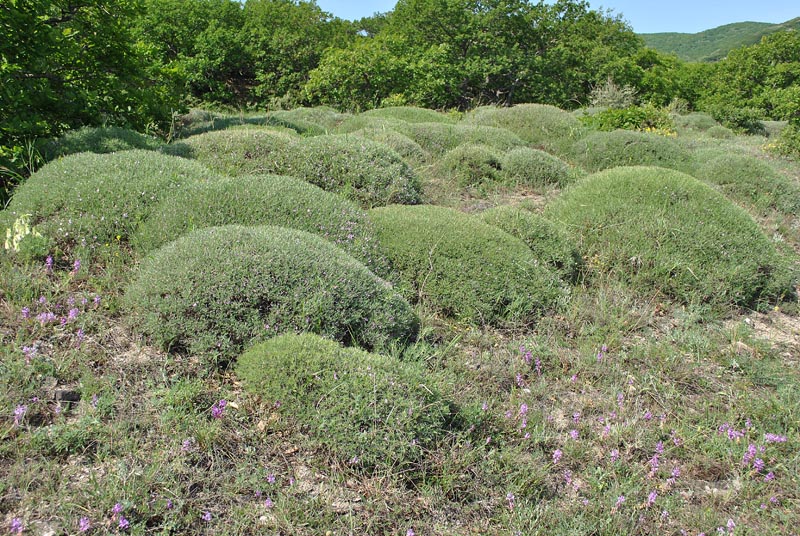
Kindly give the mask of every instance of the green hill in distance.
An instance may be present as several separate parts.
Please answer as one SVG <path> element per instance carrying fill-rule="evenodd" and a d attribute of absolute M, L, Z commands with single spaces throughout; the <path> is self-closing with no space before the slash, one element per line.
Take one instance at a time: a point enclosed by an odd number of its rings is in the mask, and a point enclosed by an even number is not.
<path fill-rule="evenodd" d="M 778 24 L 755 22 L 744 22 L 728 24 L 694 34 L 669 32 L 663 33 L 640 34 L 644 39 L 647 46 L 662 52 L 673 53 L 685 61 L 712 62 L 724 58 L 732 50 L 739 47 L 758 43 L 762 37 L 774 32 L 791 29 L 800 30 L 800 16 L 789 21 Z"/>

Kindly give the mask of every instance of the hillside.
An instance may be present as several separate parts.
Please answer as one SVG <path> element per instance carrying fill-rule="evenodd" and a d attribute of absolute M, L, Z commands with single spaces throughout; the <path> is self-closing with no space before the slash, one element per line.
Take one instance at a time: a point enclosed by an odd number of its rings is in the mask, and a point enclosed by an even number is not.
<path fill-rule="evenodd" d="M 672 32 L 662 33 L 640 34 L 644 39 L 647 46 L 663 52 L 674 53 L 681 59 L 687 61 L 716 61 L 725 57 L 729 51 L 742 46 L 751 45 L 759 42 L 763 36 L 782 30 L 793 29 L 800 30 L 800 17 L 780 24 L 753 22 L 742 22 L 725 25 L 693 34 Z"/>

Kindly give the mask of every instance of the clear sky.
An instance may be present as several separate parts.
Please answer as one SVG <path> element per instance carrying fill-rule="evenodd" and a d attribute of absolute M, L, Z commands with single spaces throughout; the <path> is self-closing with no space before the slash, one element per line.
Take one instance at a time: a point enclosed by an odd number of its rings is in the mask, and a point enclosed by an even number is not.
<path fill-rule="evenodd" d="M 693 33 L 730 23 L 748 21 L 779 23 L 800 16 L 800 2 L 796 0 L 721 0 L 717 1 L 691 0 L 606 0 L 602 1 L 590 0 L 592 8 L 609 8 L 615 13 L 622 14 L 637 33 L 670 32 L 680 32 Z M 317 3 L 323 10 L 345 19 L 357 19 L 378 12 L 386 12 L 394 7 L 396 0 L 378 0 L 374 1 L 354 0 L 317 0 Z"/>

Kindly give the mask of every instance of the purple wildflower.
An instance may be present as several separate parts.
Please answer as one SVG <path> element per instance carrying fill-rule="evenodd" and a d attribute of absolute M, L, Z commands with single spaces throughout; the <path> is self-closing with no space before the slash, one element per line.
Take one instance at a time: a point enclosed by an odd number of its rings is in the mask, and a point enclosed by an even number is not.
<path fill-rule="evenodd" d="M 42 294 L 38 300 L 39 304 L 44 305 L 47 303 L 47 298 L 44 296 Z"/>
<path fill-rule="evenodd" d="M 79 519 L 79 532 L 88 532 L 91 528 L 91 523 L 89 518 L 84 516 Z"/>
<path fill-rule="evenodd" d="M 736 526 L 734 521 L 733 520 L 729 518 L 727 522 L 727 525 L 728 533 L 731 534 L 734 532 L 735 526 Z"/>
<path fill-rule="evenodd" d="M 76 259 L 73 264 L 73 268 L 72 272 L 73 274 L 77 274 L 81 267 L 81 261 L 78 259 Z"/>
<path fill-rule="evenodd" d="M 626 500 L 625 496 L 624 495 L 620 495 L 617 499 L 615 504 L 615 508 L 619 509 Z"/>
<path fill-rule="evenodd" d="M 123 509 L 123 505 L 120 503 L 115 503 L 115 504 L 112 508 L 112 515 L 116 515 L 121 513 Z"/>
<path fill-rule="evenodd" d="M 53 268 L 53 260 L 52 256 L 48 255 L 45 261 L 45 265 L 47 273 L 51 273 Z"/>
<path fill-rule="evenodd" d="M 751 461 L 755 458 L 757 451 L 757 447 L 753 444 L 749 444 L 748 448 L 742 459 L 742 465 L 744 466 L 749 465 Z"/>
<path fill-rule="evenodd" d="M 22 350 L 24 357 L 25 355 L 26 364 L 30 364 L 32 360 L 37 354 L 37 349 L 35 345 L 33 346 L 23 346 Z"/>
<path fill-rule="evenodd" d="M 521 388 L 526 386 L 524 379 L 522 375 L 518 373 L 516 376 L 516 385 Z"/>
<path fill-rule="evenodd" d="M 211 409 L 212 417 L 216 419 L 221 419 L 223 416 L 224 410 L 227 405 L 227 400 L 221 399 L 213 405 Z"/>
<path fill-rule="evenodd" d="M 765 463 L 763 459 L 759 458 L 758 458 L 753 461 L 753 468 L 759 473 L 763 471 L 765 467 Z"/>
<path fill-rule="evenodd" d="M 167 509 L 171 509 L 175 506 L 174 505 L 171 499 L 167 499 L 166 502 L 166 507 Z"/>
<path fill-rule="evenodd" d="M 775 480 L 775 476 L 774 472 L 769 472 L 766 476 L 765 474 L 764 480 L 768 482 L 771 481 Z"/>
<path fill-rule="evenodd" d="M 542 376 L 542 367 L 541 360 L 537 357 L 535 360 L 535 369 L 538 376 Z"/>
<path fill-rule="evenodd" d="M 14 426 L 17 427 L 21 425 L 22 420 L 23 420 L 28 408 L 25 404 L 20 404 L 15 408 L 14 415 Z"/>
<path fill-rule="evenodd" d="M 573 429 L 569 432 L 569 434 L 572 439 L 577 441 L 579 438 L 579 433 L 577 430 Z"/>
<path fill-rule="evenodd" d="M 645 420 L 648 421 L 652 420 L 653 416 L 652 412 L 650 412 L 649 410 L 645 412 L 644 417 Z"/>
<path fill-rule="evenodd" d="M 21 315 L 23 319 L 29 319 L 30 317 L 30 308 L 28 307 L 23 307 L 21 310 Z"/>
<path fill-rule="evenodd" d="M 54 321 L 57 319 L 56 315 L 51 312 L 44 312 L 39 314 L 36 318 L 40 323 L 42 325 L 44 325 Z"/>
<path fill-rule="evenodd" d="M 406 533 L 406 536 L 416 536 L 415 532 L 414 532 L 413 528 L 409 528 Z"/>
<path fill-rule="evenodd" d="M 554 464 L 558 464 L 561 459 L 563 455 L 563 453 L 560 449 L 556 449 L 553 453 L 552 456 L 553 462 Z"/>
<path fill-rule="evenodd" d="M 99 295 L 95 295 L 93 299 L 93 302 L 95 306 L 99 306 L 101 302 L 101 296 Z"/>
<path fill-rule="evenodd" d="M 16 517 L 12 518 L 10 526 L 10 532 L 12 533 L 21 534 L 25 528 L 21 519 Z"/>
<path fill-rule="evenodd" d="M 662 441 L 658 441 L 655 448 L 655 452 L 660 455 L 664 453 L 664 446 Z"/>
<path fill-rule="evenodd" d="M 212 516 L 211 512 L 207 511 L 205 511 L 202 515 L 201 517 L 204 521 L 209 522 L 211 521 L 212 517 Z"/>
<path fill-rule="evenodd" d="M 526 403 L 522 403 L 520 406 L 519 411 L 519 415 L 524 416 L 528 413 L 529 408 L 527 404 Z"/>
<path fill-rule="evenodd" d="M 267 482 L 271 484 L 273 484 L 276 482 L 276 478 L 274 474 L 269 474 L 267 477 Z"/>
<path fill-rule="evenodd" d="M 514 509 L 515 501 L 515 497 L 513 493 L 509 492 L 506 497 L 506 499 L 508 503 L 509 509 L 512 510 Z"/>
<path fill-rule="evenodd" d="M 81 312 L 76 308 L 73 308 L 69 310 L 68 315 L 68 320 L 75 320 Z"/>
<path fill-rule="evenodd" d="M 618 460 L 620 454 L 618 449 L 613 449 L 611 452 L 610 457 L 612 462 L 614 462 Z"/>
<path fill-rule="evenodd" d="M 764 436 L 767 443 L 783 443 L 787 441 L 787 437 L 775 434 L 770 433 L 766 433 Z"/>
<path fill-rule="evenodd" d="M 129 528 L 130 524 L 129 522 L 124 516 L 120 515 L 119 518 L 118 525 L 121 530 L 125 530 Z"/>
<path fill-rule="evenodd" d="M 269 509 L 273 508 L 274 504 L 271 498 L 267 497 L 264 504 L 267 509 Z"/>
<path fill-rule="evenodd" d="M 482 411 L 486 411 L 488 410 L 488 406 L 487 402 L 483 402 L 481 408 Z"/>
<path fill-rule="evenodd" d="M 647 507 L 650 507 L 654 505 L 658 496 L 657 491 L 654 490 L 649 493 L 647 501 Z"/>

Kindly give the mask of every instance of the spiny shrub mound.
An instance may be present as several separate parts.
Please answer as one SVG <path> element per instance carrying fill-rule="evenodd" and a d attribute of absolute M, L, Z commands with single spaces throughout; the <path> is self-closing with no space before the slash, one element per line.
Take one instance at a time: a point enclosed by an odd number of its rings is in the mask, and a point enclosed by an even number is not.
<path fill-rule="evenodd" d="M 735 133 L 730 129 L 720 125 L 716 125 L 709 128 L 706 132 L 708 136 L 714 139 L 725 140 L 729 140 L 735 138 Z"/>
<path fill-rule="evenodd" d="M 193 185 L 174 194 L 157 205 L 139 229 L 132 241 L 137 250 L 149 252 L 193 230 L 231 224 L 252 226 L 269 224 L 303 230 L 320 236 L 337 245 L 379 275 L 388 275 L 387 263 L 379 248 L 372 224 L 366 213 L 352 203 L 335 194 L 327 192 L 302 180 L 283 176 L 263 175 L 232 178 L 208 183 Z"/>
<path fill-rule="evenodd" d="M 513 133 L 505 129 L 486 126 L 459 124 L 427 123 L 396 125 L 394 128 L 413 139 L 425 150 L 435 156 L 439 156 L 460 145 L 468 144 L 489 146 L 502 151 L 506 151 L 514 147 L 524 146 L 525 142 Z"/>
<path fill-rule="evenodd" d="M 375 209 L 370 212 L 382 244 L 399 277 L 403 290 L 408 298 L 429 304 L 442 313 L 470 323 L 501 324 L 506 321 L 521 322 L 533 320 L 539 313 L 557 304 L 564 295 L 560 280 L 553 272 L 541 265 L 533 253 L 524 242 L 478 219 L 451 209 L 427 205 L 412 207 L 395 206 Z"/>
<path fill-rule="evenodd" d="M 282 173 L 303 179 L 325 190 L 335 192 L 366 207 L 378 206 L 392 203 L 407 204 L 419 203 L 421 198 L 421 185 L 417 176 L 400 156 L 386 145 L 358 137 L 333 135 L 305 138 L 289 153 L 281 169 Z"/>
<path fill-rule="evenodd" d="M 343 462 L 365 471 L 392 471 L 409 474 L 418 474 L 424 454 L 442 438 L 450 416 L 449 407 L 431 383 L 430 377 L 417 366 L 353 348 L 343 348 L 335 342 L 310 334 L 289 334 L 273 338 L 246 351 L 238 360 L 236 371 L 248 391 L 270 400 L 281 400 L 280 410 L 333 452 Z"/>
<path fill-rule="evenodd" d="M 563 186 L 572 181 L 572 175 L 569 165 L 557 157 L 543 151 L 526 147 L 519 147 L 507 152 L 502 158 L 502 167 L 506 180 L 511 183 L 534 188 L 549 185 Z"/>
<path fill-rule="evenodd" d="M 617 166 L 655 166 L 684 171 L 690 171 L 692 164 L 691 153 L 674 140 L 660 135 L 626 130 L 618 130 L 611 132 L 596 132 L 575 143 L 572 149 L 572 157 L 575 162 L 591 172 L 599 171 Z"/>
<path fill-rule="evenodd" d="M 250 174 L 279 173 L 284 169 L 287 153 L 291 153 L 300 137 L 270 130 L 254 129 L 233 129 L 208 132 L 191 137 L 164 148 L 165 153 L 196 159 L 213 170 L 232 176 Z"/>
<path fill-rule="evenodd" d="M 81 153 L 64 157 L 47 164 L 17 188 L 9 208 L 4 212 L 14 219 L 25 214 L 31 214 L 31 224 L 37 226 L 37 230 L 57 243 L 60 247 L 68 249 L 76 245 L 92 248 L 108 243 L 117 238 L 127 240 L 149 213 L 152 207 L 178 190 L 197 183 L 222 178 L 198 163 L 191 161 L 150 151 L 135 150 L 108 154 Z"/>
<path fill-rule="evenodd" d="M 400 120 L 410 123 L 445 123 L 452 124 L 458 122 L 455 117 L 429 109 L 406 106 L 397 106 L 395 107 L 389 107 L 373 109 L 362 113 L 361 115 L 369 117 L 377 117 Z"/>
<path fill-rule="evenodd" d="M 165 144 L 157 138 L 119 127 L 85 127 L 80 129 L 69 131 L 60 137 L 45 143 L 41 150 L 43 158 L 48 161 L 61 156 L 83 152 L 88 152 L 101 154 L 135 149 L 156 150 Z"/>
<path fill-rule="evenodd" d="M 403 125 L 408 126 L 407 122 L 397 119 L 386 117 L 381 117 L 362 114 L 348 117 L 336 127 L 336 133 L 345 134 L 364 129 L 400 130 Z"/>
<path fill-rule="evenodd" d="M 715 185 L 727 196 L 737 202 L 752 206 L 759 211 L 774 209 L 787 214 L 800 214 L 800 189 L 765 162 L 751 156 L 739 154 L 727 154 L 713 159 L 700 166 L 695 174 L 697 178 Z"/>
<path fill-rule="evenodd" d="M 485 223 L 494 226 L 523 241 L 531 250 L 540 262 L 557 273 L 563 280 L 575 282 L 584 263 L 576 246 L 567 234 L 552 223 L 541 216 L 526 210 L 510 206 L 501 206 L 481 212 L 479 216 Z"/>
<path fill-rule="evenodd" d="M 706 113 L 696 112 L 684 115 L 674 114 L 673 119 L 676 128 L 683 130 L 689 131 L 704 132 L 715 126 L 720 126 L 715 119 Z"/>
<path fill-rule="evenodd" d="M 396 131 L 378 128 L 365 128 L 352 132 L 353 136 L 364 138 L 387 145 L 398 153 L 402 157 L 413 164 L 426 162 L 431 156 L 417 143 L 407 136 Z"/>
<path fill-rule="evenodd" d="M 462 187 L 477 187 L 498 182 L 502 179 L 502 171 L 501 158 L 493 148 L 481 145 L 468 144 L 459 146 L 449 151 L 441 158 L 436 167 L 438 173 Z"/>
<path fill-rule="evenodd" d="M 633 167 L 608 170 L 589 177 L 577 183 L 546 209 L 545 215 L 553 221 L 566 226 L 578 239 L 583 253 L 598 270 L 619 274 L 645 296 L 659 291 L 682 302 L 750 306 L 791 293 L 793 276 L 785 260 L 748 214 L 707 185 L 683 173 L 652 167 Z"/>
<path fill-rule="evenodd" d="M 316 129 L 329 130 L 336 128 L 341 122 L 350 117 L 350 115 L 341 113 L 329 107 L 322 106 L 312 108 L 302 107 L 290 110 L 284 110 L 272 112 L 268 114 L 268 118 L 272 118 L 298 124 L 313 125 Z"/>
<path fill-rule="evenodd" d="M 586 129 L 575 116 L 554 106 L 539 104 L 520 104 L 515 106 L 502 108 L 492 107 L 482 107 L 466 117 L 464 121 L 480 125 L 497 127 L 509 130 L 529 144 L 550 151 L 561 153 L 584 134 Z"/>
<path fill-rule="evenodd" d="M 407 302 L 384 281 L 376 276 L 363 265 L 326 240 L 303 231 L 271 226 L 248 227 L 232 225 L 194 231 L 153 252 L 142 262 L 136 278 L 127 289 L 125 300 L 140 328 L 157 344 L 165 349 L 232 358 L 254 339 L 287 332 L 310 331 L 338 340 L 371 348 L 380 348 L 392 341 L 407 341 L 416 337 L 418 320 Z"/>

